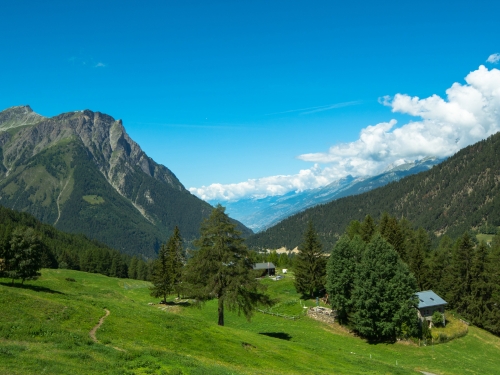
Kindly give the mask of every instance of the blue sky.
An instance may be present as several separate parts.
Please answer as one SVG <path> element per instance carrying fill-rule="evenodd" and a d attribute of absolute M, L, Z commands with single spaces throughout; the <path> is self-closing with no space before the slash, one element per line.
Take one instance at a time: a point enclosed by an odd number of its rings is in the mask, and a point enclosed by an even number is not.
<path fill-rule="evenodd" d="M 187 188 L 207 186 L 216 183 L 220 191 L 242 182 L 280 175 L 301 177 L 299 171 L 314 168 L 337 168 L 327 179 L 345 173 L 332 164 L 343 164 L 337 159 L 324 157 L 331 147 L 347 145 L 357 141 L 364 128 L 393 120 L 399 121 L 388 132 L 424 117 L 399 101 L 381 98 L 398 94 L 427 98 L 437 95 L 444 98 L 455 81 L 468 86 L 464 78 L 484 64 L 490 73 L 499 67 L 486 59 L 500 52 L 499 2 L 489 1 L 460 2 L 454 1 L 385 2 L 285 1 L 26 1 L 3 3 L 0 27 L 0 110 L 14 105 L 29 104 L 35 112 L 48 116 L 80 109 L 100 111 L 122 120 L 128 133 L 156 161 L 170 168 Z M 238 184 L 239 197 L 252 195 L 252 190 Z M 491 124 L 484 132 L 466 141 L 471 142 L 495 130 Z M 382 165 L 368 164 L 364 171 L 377 170 Z M 261 180 L 262 184 L 280 184 L 275 180 Z"/>

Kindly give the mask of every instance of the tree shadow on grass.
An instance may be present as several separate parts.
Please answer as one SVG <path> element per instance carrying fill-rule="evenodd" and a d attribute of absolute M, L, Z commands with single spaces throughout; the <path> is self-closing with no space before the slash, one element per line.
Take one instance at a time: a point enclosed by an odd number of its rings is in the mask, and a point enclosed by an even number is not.
<path fill-rule="evenodd" d="M 275 338 L 288 341 L 293 337 L 287 333 L 283 332 L 261 332 L 258 334 L 264 335 Z"/>
<path fill-rule="evenodd" d="M 187 307 L 192 305 L 192 303 L 188 301 L 177 301 L 179 302 L 173 301 L 168 301 L 167 300 L 166 305 L 171 306 L 182 306 Z M 162 304 L 164 303 L 159 303 Z"/>
<path fill-rule="evenodd" d="M 43 292 L 53 294 L 59 294 L 64 295 L 64 293 L 48 288 L 41 286 L 26 284 L 15 283 L 13 284 L 10 282 L 0 282 L 0 286 L 1 285 L 8 287 L 9 287 L 32 290 L 36 292 Z"/>

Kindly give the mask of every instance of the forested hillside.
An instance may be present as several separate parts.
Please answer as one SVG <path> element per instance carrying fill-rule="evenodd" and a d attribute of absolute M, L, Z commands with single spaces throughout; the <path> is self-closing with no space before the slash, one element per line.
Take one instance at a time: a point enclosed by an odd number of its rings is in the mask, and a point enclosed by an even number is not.
<path fill-rule="evenodd" d="M 99 242 L 92 240 L 81 234 L 69 234 L 58 230 L 48 224 L 44 224 L 28 213 L 22 213 L 0 206 L 0 258 L 5 260 L 11 246 L 14 233 L 22 233 L 27 230 L 33 230 L 42 252 L 42 261 L 41 266 L 45 268 L 65 268 L 118 277 L 128 277 L 128 269 L 132 258 Z"/>
<path fill-rule="evenodd" d="M 368 214 L 377 219 L 384 211 L 399 218 L 406 217 L 416 227 L 422 227 L 438 236 L 446 234 L 455 239 L 465 231 L 477 229 L 484 224 L 500 226 L 500 132 L 487 139 L 463 149 L 447 160 L 426 172 L 411 176 L 372 191 L 360 195 L 343 198 L 324 205 L 320 205 L 288 218 L 263 232 L 253 235 L 246 241 L 251 248 L 278 248 L 284 246 L 291 249 L 297 246 L 309 220 L 313 222 L 320 239 L 329 251 L 351 220 L 361 220 Z"/>

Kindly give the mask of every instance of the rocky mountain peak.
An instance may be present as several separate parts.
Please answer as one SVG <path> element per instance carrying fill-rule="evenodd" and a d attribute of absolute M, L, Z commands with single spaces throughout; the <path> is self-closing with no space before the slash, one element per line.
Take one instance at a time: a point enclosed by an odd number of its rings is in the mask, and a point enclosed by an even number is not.
<path fill-rule="evenodd" d="M 8 108 L 0 112 L 0 131 L 21 126 L 30 125 L 35 124 L 46 118 L 34 112 L 29 105 L 22 105 Z"/>

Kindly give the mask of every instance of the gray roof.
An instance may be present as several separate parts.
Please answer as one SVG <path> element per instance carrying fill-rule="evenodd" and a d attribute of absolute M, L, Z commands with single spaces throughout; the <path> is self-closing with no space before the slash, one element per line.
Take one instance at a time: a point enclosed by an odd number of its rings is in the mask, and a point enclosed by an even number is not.
<path fill-rule="evenodd" d="M 265 262 L 267 263 L 255 263 L 253 267 L 254 270 L 269 269 L 276 268 L 274 264 L 270 262 Z"/>
<path fill-rule="evenodd" d="M 429 291 L 424 291 L 416 293 L 419 299 L 419 303 L 418 308 L 420 309 L 434 306 L 445 305 L 448 303 L 431 290 L 427 290 Z"/>

